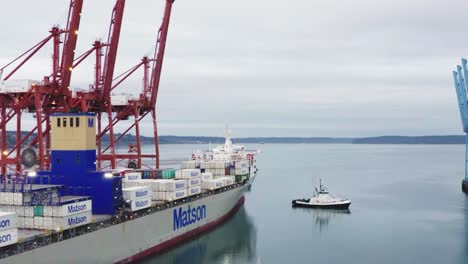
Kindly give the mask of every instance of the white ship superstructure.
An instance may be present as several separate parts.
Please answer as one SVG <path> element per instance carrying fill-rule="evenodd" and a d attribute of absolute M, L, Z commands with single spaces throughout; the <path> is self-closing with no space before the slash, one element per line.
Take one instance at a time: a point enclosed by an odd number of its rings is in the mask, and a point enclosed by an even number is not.
<path fill-rule="evenodd" d="M 182 162 L 182 168 L 187 169 L 193 169 L 198 168 L 206 172 L 212 173 L 213 175 L 218 177 L 227 176 L 235 176 L 236 180 L 248 182 L 250 188 L 254 181 L 258 170 L 256 166 L 256 155 L 260 152 L 257 150 L 246 150 L 243 145 L 233 144 L 229 128 L 227 126 L 226 131 L 225 141 L 224 143 L 206 151 L 198 151 L 192 154 L 192 161 Z"/>

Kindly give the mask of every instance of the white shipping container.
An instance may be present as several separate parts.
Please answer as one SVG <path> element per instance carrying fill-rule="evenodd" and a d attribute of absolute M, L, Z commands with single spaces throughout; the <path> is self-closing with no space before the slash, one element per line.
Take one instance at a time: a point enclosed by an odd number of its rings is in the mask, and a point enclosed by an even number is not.
<path fill-rule="evenodd" d="M 192 186 L 187 189 L 187 196 L 195 195 L 201 193 L 201 186 L 199 185 L 197 186 Z"/>
<path fill-rule="evenodd" d="M 60 229 L 64 230 L 75 227 L 87 224 L 92 222 L 92 215 L 91 211 L 81 213 L 64 217 L 56 217 L 52 218 L 52 229 L 58 230 Z"/>
<path fill-rule="evenodd" d="M 248 167 L 246 168 L 236 168 L 235 170 L 235 174 L 238 175 L 244 175 L 249 173 L 249 169 Z"/>
<path fill-rule="evenodd" d="M 33 229 L 34 227 L 34 217 L 25 217 L 24 220 L 24 227 L 26 228 Z"/>
<path fill-rule="evenodd" d="M 205 170 L 207 169 L 211 169 L 213 166 L 213 162 L 204 162 L 204 166 Z"/>
<path fill-rule="evenodd" d="M 37 229 L 46 229 L 43 225 L 44 222 L 43 217 L 36 216 L 32 219 L 34 219 L 34 228 Z"/>
<path fill-rule="evenodd" d="M 241 161 L 236 161 L 235 163 L 235 167 L 236 169 L 241 168 L 247 168 L 249 163 L 248 160 L 239 160 Z"/>
<path fill-rule="evenodd" d="M 182 189 L 180 190 L 173 191 L 167 192 L 163 192 L 164 194 L 164 199 L 162 200 L 171 201 L 172 201 L 184 198 L 187 196 L 187 191 L 186 189 Z"/>
<path fill-rule="evenodd" d="M 233 176 L 223 176 L 225 177 L 221 177 L 217 178 L 223 181 L 223 186 L 228 186 L 234 184 L 235 180 L 235 177 Z"/>
<path fill-rule="evenodd" d="M 122 182 L 126 182 L 140 180 L 142 179 L 142 173 L 140 172 L 126 172 L 123 179 L 122 178 Z"/>
<path fill-rule="evenodd" d="M 32 206 L 24 206 L 24 216 L 27 217 L 33 217 L 34 215 L 34 207 Z"/>
<path fill-rule="evenodd" d="M 43 217 L 43 228 L 49 230 L 54 229 L 53 223 L 53 219 L 55 218 L 51 217 Z"/>
<path fill-rule="evenodd" d="M 195 161 L 184 161 L 183 163 L 182 161 L 181 168 L 184 169 L 195 169 L 197 164 L 197 162 Z"/>
<path fill-rule="evenodd" d="M 0 232 L 0 247 L 3 247 L 17 243 L 18 239 L 18 233 L 17 228 L 13 228 L 15 229 L 12 229 Z"/>
<path fill-rule="evenodd" d="M 153 191 L 157 191 L 172 192 L 179 190 L 181 190 L 186 189 L 187 185 L 186 181 L 184 180 L 164 180 L 166 181 L 161 181 L 161 182 L 158 189 L 156 190 L 153 189 Z"/>
<path fill-rule="evenodd" d="M 23 216 L 24 216 L 24 207 L 22 206 L 15 206 L 15 211 L 18 217 Z"/>
<path fill-rule="evenodd" d="M 90 200 L 86 200 L 84 201 L 63 205 L 61 206 L 53 206 L 53 212 L 52 216 L 57 217 L 65 217 L 70 215 L 79 214 L 92 210 L 92 201 Z"/>
<path fill-rule="evenodd" d="M 140 210 L 151 207 L 151 197 L 147 197 L 145 198 L 140 199 L 132 201 L 131 200 L 130 207 L 130 211 L 132 211 L 132 212 Z"/>
<path fill-rule="evenodd" d="M 46 217 L 52 217 L 54 212 L 54 209 L 53 211 L 54 206 L 43 206 L 43 216 Z"/>
<path fill-rule="evenodd" d="M 22 217 L 18 217 L 17 220 L 17 228 L 25 228 L 24 223 L 24 219 L 26 218 Z"/>
<path fill-rule="evenodd" d="M 134 183 L 130 185 L 133 186 L 149 186 L 151 190 L 158 190 L 160 182 L 164 181 L 166 180 L 143 179 L 141 180 L 137 180 L 133 182 Z"/>
<path fill-rule="evenodd" d="M 137 186 L 133 187 L 130 187 L 122 189 L 123 193 L 123 198 L 126 200 L 135 200 L 144 198 L 148 198 L 151 194 L 151 188 L 148 186 Z"/>
<path fill-rule="evenodd" d="M 212 171 L 213 175 L 218 176 L 224 176 L 225 174 L 225 170 L 224 168 L 222 169 L 215 169 Z"/>
<path fill-rule="evenodd" d="M 175 177 L 177 179 L 188 179 L 193 178 L 200 177 L 200 169 L 182 169 L 180 170 L 176 170 Z"/>
<path fill-rule="evenodd" d="M 164 192 L 159 191 L 155 191 L 151 193 L 151 199 L 157 201 L 161 201 L 165 199 L 165 196 Z"/>
<path fill-rule="evenodd" d="M 193 178 L 186 180 L 187 184 L 187 186 L 188 188 L 193 186 L 197 186 L 201 184 L 201 177 L 196 177 L 198 178 Z"/>
<path fill-rule="evenodd" d="M 213 178 L 213 174 L 210 172 L 204 172 L 206 173 L 201 173 L 201 181 L 205 181 L 212 180 Z"/>
<path fill-rule="evenodd" d="M 25 93 L 30 91 L 33 86 L 33 85 L 37 85 L 40 84 L 40 81 L 30 80 L 9 80 L 5 81 L 1 81 L 0 84 L 0 93 Z"/>
<path fill-rule="evenodd" d="M 23 193 L 19 193 L 19 192 L 17 193 L 13 193 L 13 204 L 16 205 L 23 205 Z"/>
<path fill-rule="evenodd" d="M 17 214 L 14 212 L 0 212 L 0 231 L 2 231 L 15 228 L 17 227 Z"/>
<path fill-rule="evenodd" d="M 14 193 L 10 192 L 0 192 L 0 203 L 6 205 L 14 205 Z"/>
<path fill-rule="evenodd" d="M 202 182 L 202 186 L 201 184 L 202 189 L 208 190 L 212 190 L 217 189 L 223 187 L 223 180 L 217 179 L 213 179 L 211 180 Z"/>

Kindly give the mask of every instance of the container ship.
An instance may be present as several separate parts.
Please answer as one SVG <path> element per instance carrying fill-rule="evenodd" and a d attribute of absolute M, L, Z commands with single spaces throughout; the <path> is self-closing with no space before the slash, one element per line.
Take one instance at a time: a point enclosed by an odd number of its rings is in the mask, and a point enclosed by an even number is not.
<path fill-rule="evenodd" d="M 4 178 L 0 183 L 0 263 L 130 263 L 161 252 L 218 226 L 234 215 L 243 204 L 245 191 L 250 188 L 257 173 L 256 160 L 257 151 L 247 151 L 241 146 L 233 145 L 229 133 L 224 144 L 182 163 L 180 169 L 152 170 L 127 170 L 101 171 L 96 169 L 96 122 L 95 113 L 55 113 L 50 117 L 51 135 L 51 169 L 27 172 L 23 177 Z"/>

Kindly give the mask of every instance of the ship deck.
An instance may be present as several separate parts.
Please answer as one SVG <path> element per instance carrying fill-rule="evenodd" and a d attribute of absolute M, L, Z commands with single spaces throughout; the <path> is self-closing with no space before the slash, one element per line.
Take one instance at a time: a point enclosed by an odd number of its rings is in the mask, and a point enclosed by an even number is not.
<path fill-rule="evenodd" d="M 153 201 L 152 206 L 146 209 L 134 212 L 125 212 L 120 215 L 93 215 L 93 219 L 92 223 L 66 230 L 57 231 L 52 230 L 18 229 L 18 243 L 4 247 L 0 253 L 0 259 L 8 257 L 41 247 L 45 246 L 92 232 L 141 217 L 152 214 L 191 202 L 209 197 L 224 192 L 243 187 L 245 185 L 241 183 L 236 183 L 236 184 L 210 191 L 206 191 L 196 195 L 190 196 L 171 202 Z"/>

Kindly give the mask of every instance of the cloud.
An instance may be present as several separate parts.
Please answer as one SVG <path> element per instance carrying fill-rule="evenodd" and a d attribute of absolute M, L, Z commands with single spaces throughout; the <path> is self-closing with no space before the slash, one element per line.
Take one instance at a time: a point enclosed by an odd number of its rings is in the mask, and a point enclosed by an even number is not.
<path fill-rule="evenodd" d="M 387 134 L 457 134 L 461 131 L 451 73 L 461 56 L 468 56 L 466 29 L 468 2 L 459 0 L 395 1 L 347 0 L 299 0 L 292 2 L 275 0 L 239 1 L 221 1 L 209 0 L 191 1 L 177 0 L 174 5 L 158 101 L 158 115 L 160 134 L 192 135 L 222 135 L 225 121 L 232 121 L 237 136 L 367 136 Z M 9 36 L 0 48 L 0 64 L 4 64 L 45 36 L 49 28 L 64 19 L 67 7 L 64 1 L 50 0 L 39 2 L 17 0 L 0 9 L 0 23 L 18 25 L 2 28 L 2 36 Z M 116 68 L 116 75 L 138 63 L 142 56 L 151 54 L 155 44 L 156 33 L 162 17 L 164 1 L 148 1 L 127 1 Z M 106 37 L 113 0 L 85 1 L 77 53 L 85 51 L 95 39 Z M 50 71 L 50 50 L 44 50 L 17 75 L 22 78 L 40 79 Z M 93 64 L 92 59 L 76 69 L 72 81 L 74 87 L 86 88 L 92 81 Z M 123 84 L 116 92 L 138 93 L 141 88 L 141 71 Z M 152 135 L 149 119 L 143 126 L 143 133 Z"/>

